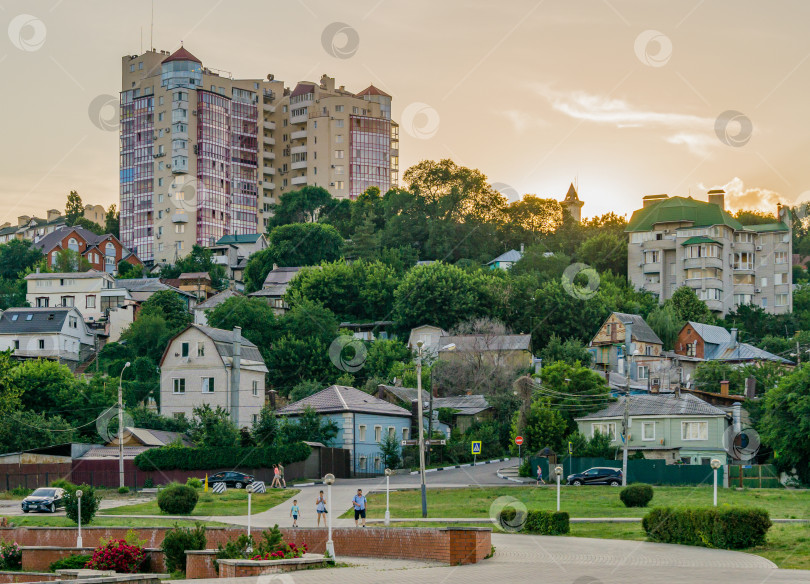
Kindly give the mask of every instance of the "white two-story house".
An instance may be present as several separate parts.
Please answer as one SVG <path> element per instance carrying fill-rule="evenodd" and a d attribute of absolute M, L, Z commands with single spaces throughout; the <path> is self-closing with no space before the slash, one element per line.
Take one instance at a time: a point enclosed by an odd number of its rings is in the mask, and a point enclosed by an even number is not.
<path fill-rule="evenodd" d="M 0 315 L 0 350 L 12 350 L 15 358 L 23 359 L 38 358 L 56 360 L 67 365 L 73 369 L 80 363 L 86 360 L 94 351 L 94 337 L 77 309 L 72 308 L 9 308 Z"/>
<path fill-rule="evenodd" d="M 86 272 L 64 273 L 32 273 L 26 276 L 27 286 L 26 299 L 30 306 L 42 308 L 53 307 L 77 308 L 86 321 L 90 322 L 98 320 L 105 316 L 108 309 L 119 307 L 133 301 L 128 289 L 116 287 L 116 280 L 108 273 L 91 270 Z"/>
<path fill-rule="evenodd" d="M 265 375 L 268 370 L 256 345 L 244 338 L 239 327 L 235 327 L 233 331 L 224 330 L 196 324 L 192 324 L 177 335 L 169 343 L 161 360 L 160 404 L 161 414 L 167 416 L 192 418 L 193 408 L 206 404 L 214 408 L 220 406 L 229 412 L 231 420 L 239 427 L 249 427 L 258 420 L 259 414 L 265 402 Z"/>

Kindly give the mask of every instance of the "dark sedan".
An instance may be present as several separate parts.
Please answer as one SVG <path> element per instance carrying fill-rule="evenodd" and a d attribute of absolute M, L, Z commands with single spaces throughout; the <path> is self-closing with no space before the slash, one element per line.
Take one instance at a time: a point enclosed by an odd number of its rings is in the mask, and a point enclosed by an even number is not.
<path fill-rule="evenodd" d="M 64 490 L 60 488 L 38 488 L 30 495 L 23 500 L 21 506 L 24 513 L 31 511 L 46 511 L 51 513 L 55 512 L 57 508 L 64 507 Z"/>
<path fill-rule="evenodd" d="M 256 479 L 252 476 L 240 472 L 230 471 L 226 471 L 210 475 L 208 479 L 209 486 L 216 483 L 225 483 L 226 487 L 240 489 L 245 488 Z"/>
<path fill-rule="evenodd" d="M 575 486 L 588 485 L 601 485 L 620 486 L 622 482 L 622 469 L 606 467 L 594 467 L 583 472 L 570 475 L 567 478 L 567 484 Z"/>

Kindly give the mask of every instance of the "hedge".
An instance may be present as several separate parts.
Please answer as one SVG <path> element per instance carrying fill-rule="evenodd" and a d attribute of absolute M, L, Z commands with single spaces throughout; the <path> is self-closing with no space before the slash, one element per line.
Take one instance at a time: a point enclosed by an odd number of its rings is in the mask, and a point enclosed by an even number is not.
<path fill-rule="evenodd" d="M 773 525 L 766 510 L 755 508 L 697 508 L 689 509 L 655 508 L 643 518 L 642 525 L 650 541 L 726 549 L 743 549 L 763 545 L 766 540 L 767 531 Z"/>
<path fill-rule="evenodd" d="M 531 534 L 552 535 L 560 535 L 569 533 L 570 529 L 569 516 L 568 512 L 554 512 L 539 510 L 526 511 L 525 521 L 520 531 Z M 501 512 L 501 525 L 508 524 L 514 521 L 517 513 L 516 509 L 510 507 L 504 508 Z"/>
<path fill-rule="evenodd" d="M 144 471 L 167 470 L 198 470 L 224 468 L 232 468 L 235 464 L 243 468 L 270 468 L 275 464 L 285 464 L 305 460 L 311 452 L 310 447 L 302 442 L 279 447 L 247 448 L 236 447 L 232 448 L 197 448 L 170 446 L 150 449 L 135 457 L 134 462 L 139 469 Z"/>
<path fill-rule="evenodd" d="M 654 494 L 653 489 L 649 484 L 637 483 L 625 487 L 620 493 L 620 499 L 626 507 L 646 507 L 652 499 Z"/>

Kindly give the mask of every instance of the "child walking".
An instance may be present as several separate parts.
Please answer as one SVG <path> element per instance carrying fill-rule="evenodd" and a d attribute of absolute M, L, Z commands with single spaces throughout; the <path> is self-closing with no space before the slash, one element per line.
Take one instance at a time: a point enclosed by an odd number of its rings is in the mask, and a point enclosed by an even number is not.
<path fill-rule="evenodd" d="M 326 501 L 324 496 L 324 492 L 321 490 L 317 499 L 316 500 L 317 524 L 318 528 L 320 526 L 321 516 L 324 516 L 324 522 L 326 526 L 326 519 L 325 515 L 327 512 L 326 505 Z"/>
<path fill-rule="evenodd" d="M 300 509 L 297 503 L 297 500 L 293 500 L 293 504 L 291 508 L 290 515 L 292 517 L 293 521 L 292 527 L 298 527 L 297 522 L 298 518 L 300 514 Z"/>

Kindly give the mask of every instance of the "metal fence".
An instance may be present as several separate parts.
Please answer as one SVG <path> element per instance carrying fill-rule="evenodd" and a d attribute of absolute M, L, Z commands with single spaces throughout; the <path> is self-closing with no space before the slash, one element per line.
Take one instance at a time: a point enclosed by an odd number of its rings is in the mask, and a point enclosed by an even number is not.
<path fill-rule="evenodd" d="M 684 485 L 713 484 L 713 471 L 709 465 L 667 465 L 664 460 L 628 460 L 627 483 L 639 482 L 658 485 Z M 568 475 L 582 472 L 593 467 L 604 467 L 621 468 L 622 464 L 620 460 L 597 458 L 567 457 L 561 461 L 563 468 L 563 481 Z M 549 465 L 548 459 L 541 457 L 530 457 L 532 477 L 536 477 L 537 465 L 541 465 L 544 480 L 548 482 L 555 479 L 549 472 L 555 465 Z M 719 469 L 718 474 L 722 477 L 723 470 Z"/>
<path fill-rule="evenodd" d="M 778 473 L 774 465 L 729 465 L 729 487 L 756 488 L 777 488 L 782 486 L 779 477 Z"/>

